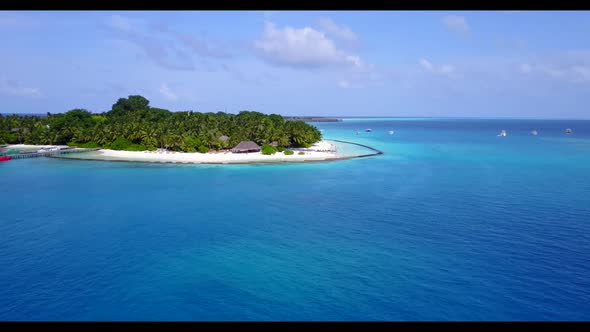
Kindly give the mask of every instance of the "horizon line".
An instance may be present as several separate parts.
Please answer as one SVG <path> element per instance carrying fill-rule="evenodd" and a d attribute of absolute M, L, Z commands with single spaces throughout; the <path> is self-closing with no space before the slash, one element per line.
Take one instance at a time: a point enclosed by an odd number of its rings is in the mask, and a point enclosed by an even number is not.
<path fill-rule="evenodd" d="M 369 118 L 367 119 L 376 118 L 374 119 L 383 118 L 409 118 L 432 119 L 495 119 L 518 120 L 572 120 L 589 121 L 590 117 L 586 118 L 547 117 L 520 117 L 500 116 L 496 117 L 490 116 L 429 116 L 391 115 L 344 115 L 340 116 L 336 115 L 287 115 L 275 113 L 285 117 L 317 118 L 356 119 Z M 62 114 L 69 111 L 64 112 L 55 112 L 31 113 L 27 112 L 17 113 L 16 112 L 8 113 L 0 112 L 1 115 L 35 116 L 41 115 L 45 116 L 47 113 L 54 114 Z M 222 111 L 212 112 L 214 111 L 207 112 L 191 111 L 195 113 L 217 113 Z M 89 111 L 90 113 L 97 114 L 105 113 L 109 111 L 97 112 Z M 238 114 L 234 113 L 224 111 L 224 113 L 231 114 Z M 189 112 L 187 111 L 169 111 L 172 112 Z"/>

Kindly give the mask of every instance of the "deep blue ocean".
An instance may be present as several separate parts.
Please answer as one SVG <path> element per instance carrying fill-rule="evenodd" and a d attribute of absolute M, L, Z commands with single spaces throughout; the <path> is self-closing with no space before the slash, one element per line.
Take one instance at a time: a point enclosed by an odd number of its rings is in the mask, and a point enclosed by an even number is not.
<path fill-rule="evenodd" d="M 327 138 L 353 141 L 380 149 L 384 156 L 323 163 L 279 165 L 182 165 L 63 160 L 44 158 L 0 162 L 0 320 L 277 320 L 281 321 L 320 320 L 414 320 L 590 320 L 590 121 L 559 120 L 405 119 L 350 119 L 343 122 L 317 124 Z M 567 127 L 574 131 L 570 136 L 563 133 Z M 508 137 L 495 136 L 504 129 Z"/>

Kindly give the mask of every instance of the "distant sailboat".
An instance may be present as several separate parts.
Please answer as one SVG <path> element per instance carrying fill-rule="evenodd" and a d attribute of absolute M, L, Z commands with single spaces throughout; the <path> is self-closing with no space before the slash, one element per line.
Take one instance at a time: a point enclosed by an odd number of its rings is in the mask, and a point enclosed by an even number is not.
<path fill-rule="evenodd" d="M 506 137 L 507 135 L 507 134 L 505 130 L 502 130 L 500 134 L 496 136 L 502 137 Z"/>
<path fill-rule="evenodd" d="M 573 131 L 569 128 L 565 130 L 566 135 L 567 134 L 571 134 L 572 132 Z"/>
<path fill-rule="evenodd" d="M 364 130 L 367 132 L 371 132 L 373 130 L 369 128 L 369 129 Z"/>
<path fill-rule="evenodd" d="M 390 135 L 393 135 L 394 133 L 393 129 L 392 131 L 391 129 L 389 132 Z"/>
<path fill-rule="evenodd" d="M 534 136 L 538 135 L 538 132 L 535 130 L 533 130 L 532 133 L 532 135 L 536 135 Z"/>

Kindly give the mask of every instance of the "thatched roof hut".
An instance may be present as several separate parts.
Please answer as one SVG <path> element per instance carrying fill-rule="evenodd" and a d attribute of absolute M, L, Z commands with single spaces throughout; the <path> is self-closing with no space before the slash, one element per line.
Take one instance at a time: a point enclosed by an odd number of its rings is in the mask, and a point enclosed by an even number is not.
<path fill-rule="evenodd" d="M 231 152 L 236 153 L 259 152 L 262 149 L 255 142 L 251 141 L 242 141 L 232 149 L 231 148 Z"/>

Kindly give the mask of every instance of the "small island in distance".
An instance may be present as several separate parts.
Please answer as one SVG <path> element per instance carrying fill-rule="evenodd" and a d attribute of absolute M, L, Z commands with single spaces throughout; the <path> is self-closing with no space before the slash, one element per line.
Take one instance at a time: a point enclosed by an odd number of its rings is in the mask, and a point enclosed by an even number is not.
<path fill-rule="evenodd" d="M 268 115 L 253 111 L 242 111 L 237 114 L 184 111 L 175 112 L 150 106 L 148 100 L 142 96 L 133 95 L 118 100 L 108 112 L 92 113 L 84 109 L 74 109 L 64 113 L 54 114 L 49 113 L 45 116 L 18 115 L 0 116 L 0 145 L 5 145 L 3 154 L 7 154 L 9 148 L 15 159 L 43 156 L 71 159 L 190 163 L 244 163 L 335 160 L 380 154 L 380 152 L 368 147 L 372 151 L 356 156 L 337 154 L 336 142 L 322 140 L 322 133 L 308 121 L 338 121 L 339 119 L 316 117 L 286 117 L 276 114 Z M 348 144 L 362 145 L 341 141 L 337 144 Z"/>
<path fill-rule="evenodd" d="M 289 116 L 284 118 L 289 121 L 294 121 L 315 122 L 339 122 L 343 121 L 343 120 L 339 118 L 330 117 L 326 117 L 306 116 Z"/>

